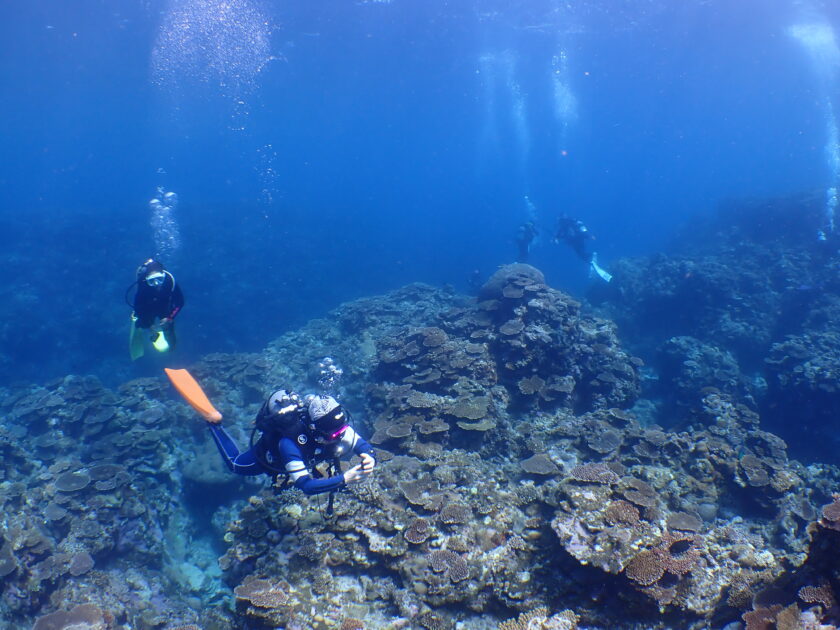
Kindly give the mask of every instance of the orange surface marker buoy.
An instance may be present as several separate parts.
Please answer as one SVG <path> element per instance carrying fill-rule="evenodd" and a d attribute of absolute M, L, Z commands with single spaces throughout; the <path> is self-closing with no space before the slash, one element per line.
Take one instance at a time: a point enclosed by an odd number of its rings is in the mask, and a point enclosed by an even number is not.
<path fill-rule="evenodd" d="M 174 386 L 186 401 L 201 415 L 209 422 L 214 423 L 219 423 L 222 419 L 222 415 L 211 403 L 201 387 L 191 374 L 185 369 L 175 369 L 165 368 L 165 372 Z"/>

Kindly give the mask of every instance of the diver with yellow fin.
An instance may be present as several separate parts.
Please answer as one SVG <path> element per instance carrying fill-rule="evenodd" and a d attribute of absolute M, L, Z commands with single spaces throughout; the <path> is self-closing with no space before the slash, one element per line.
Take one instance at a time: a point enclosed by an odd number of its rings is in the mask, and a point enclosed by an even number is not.
<path fill-rule="evenodd" d="M 144 339 L 143 329 L 151 332 L 150 341 L 157 352 L 166 352 L 174 348 L 176 340 L 174 324 L 174 320 L 184 305 L 183 292 L 172 274 L 159 261 L 150 258 L 137 268 L 137 280 L 126 290 L 126 300 L 133 309 L 131 316 L 130 341 L 130 354 L 133 361 L 144 355 Z M 132 301 L 128 302 L 128 294 L 136 285 L 136 292 Z"/>

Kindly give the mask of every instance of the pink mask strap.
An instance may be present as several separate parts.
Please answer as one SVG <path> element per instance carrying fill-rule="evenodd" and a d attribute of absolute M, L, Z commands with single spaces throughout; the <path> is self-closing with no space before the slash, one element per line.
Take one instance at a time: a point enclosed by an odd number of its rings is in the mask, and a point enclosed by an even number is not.
<path fill-rule="evenodd" d="M 330 435 L 328 439 L 331 441 L 335 440 L 340 438 L 343 433 L 347 430 L 348 426 L 349 425 L 345 425 L 337 431 Z"/>

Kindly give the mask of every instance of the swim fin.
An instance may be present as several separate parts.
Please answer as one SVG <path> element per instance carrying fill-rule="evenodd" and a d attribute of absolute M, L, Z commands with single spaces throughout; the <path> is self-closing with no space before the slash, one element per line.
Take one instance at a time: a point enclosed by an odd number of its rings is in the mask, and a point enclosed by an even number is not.
<path fill-rule="evenodd" d="M 161 352 L 161 353 L 166 352 L 170 349 L 170 345 L 162 331 L 158 331 L 152 339 L 152 344 L 156 351 Z"/>
<path fill-rule="evenodd" d="M 207 421 L 211 423 L 219 423 L 222 419 L 222 415 L 212 404 L 209 400 L 201 387 L 189 372 L 185 369 L 175 369 L 165 368 L 165 372 L 174 386 L 186 401 L 189 404 Z"/>
<path fill-rule="evenodd" d="M 144 355 L 144 343 L 143 336 L 139 329 L 136 326 L 137 318 L 132 315 L 130 325 L 129 348 L 132 361 L 136 360 Z"/>
<path fill-rule="evenodd" d="M 597 253 L 593 253 L 590 263 L 591 269 L 603 280 L 608 283 L 612 280 L 612 275 L 602 268 L 597 264 Z"/>

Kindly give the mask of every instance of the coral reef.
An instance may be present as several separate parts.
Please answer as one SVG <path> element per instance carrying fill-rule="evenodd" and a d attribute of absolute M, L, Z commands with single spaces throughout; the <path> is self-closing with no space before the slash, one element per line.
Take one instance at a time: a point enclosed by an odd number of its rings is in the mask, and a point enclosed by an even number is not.
<path fill-rule="evenodd" d="M 738 353 L 697 335 L 672 335 L 659 345 L 662 374 L 686 423 L 667 427 L 651 422 L 638 403 L 641 366 L 619 343 L 614 323 L 586 314 L 575 300 L 547 286 L 541 272 L 524 264 L 500 268 L 473 299 L 419 284 L 343 305 L 324 318 L 279 338 L 259 354 L 209 354 L 190 367 L 225 416 L 225 425 L 244 447 L 262 397 L 280 385 L 313 392 L 318 386 L 317 361 L 330 355 L 347 375 L 334 392 L 354 415 L 354 426 L 379 446 L 374 475 L 336 495 L 333 515 L 325 511 L 326 499 L 227 475 L 200 420 L 168 390 L 164 377 L 134 380 L 112 391 L 89 377 L 66 377 L 41 386 L 16 386 L 0 391 L 2 515 L 0 522 L 0 618 L 9 628 L 123 630 L 306 628 L 356 630 L 360 628 L 645 629 L 725 627 L 828 628 L 838 620 L 836 563 L 840 555 L 840 469 L 830 464 L 805 465 L 789 457 L 787 441 L 766 430 L 755 404 L 756 383 L 743 377 Z"/>
<path fill-rule="evenodd" d="M 822 242 L 815 237 L 821 225 L 821 197 L 810 195 L 726 204 L 712 218 L 691 220 L 674 244 L 674 253 L 617 261 L 611 268 L 616 282 L 594 285 L 588 297 L 600 314 L 618 323 L 629 349 L 643 358 L 649 366 L 644 375 L 646 407 L 644 413 L 663 426 L 674 427 L 695 421 L 703 397 L 713 389 L 761 413 L 764 428 L 785 438 L 798 458 L 829 459 L 832 450 L 821 451 L 824 441 L 821 427 L 830 425 L 839 402 L 835 367 L 840 359 L 840 334 L 836 314 L 840 305 L 840 282 L 835 271 L 839 262 L 835 235 Z"/>
<path fill-rule="evenodd" d="M 166 390 L 160 379 L 146 379 L 125 384 L 117 393 L 105 389 L 95 378 L 65 377 L 41 387 L 22 387 L 5 391 L 0 406 L 6 419 L 0 442 L 5 457 L 1 468 L 3 516 L 0 526 L 3 618 L 21 628 L 20 622 L 55 607 L 77 604 L 72 610 L 41 617 L 39 628 L 111 628 L 113 618 L 121 621 L 131 617 L 139 627 L 157 627 L 166 622 L 197 620 L 200 614 L 185 600 L 163 594 L 185 587 L 198 600 L 215 592 L 211 572 L 204 574 L 195 567 L 190 583 L 187 572 L 188 555 L 178 519 L 187 520 L 185 508 L 171 499 L 183 493 L 175 462 L 178 440 L 188 437 L 172 427 L 185 427 L 163 401 Z M 107 621 L 92 621 L 97 614 Z"/>
<path fill-rule="evenodd" d="M 369 388 L 369 403 L 375 431 L 371 441 L 393 448 L 397 443 L 410 452 L 420 452 L 431 447 L 480 443 L 490 453 L 519 430 L 510 411 L 569 409 L 579 412 L 632 405 L 639 393 L 638 362 L 621 349 L 613 326 L 607 321 L 582 317 L 579 305 L 567 296 L 546 286 L 541 272 L 526 264 L 502 266 L 482 287 L 477 304 L 457 305 L 441 313 L 437 326 L 405 327 L 377 341 L 377 360 Z"/>

